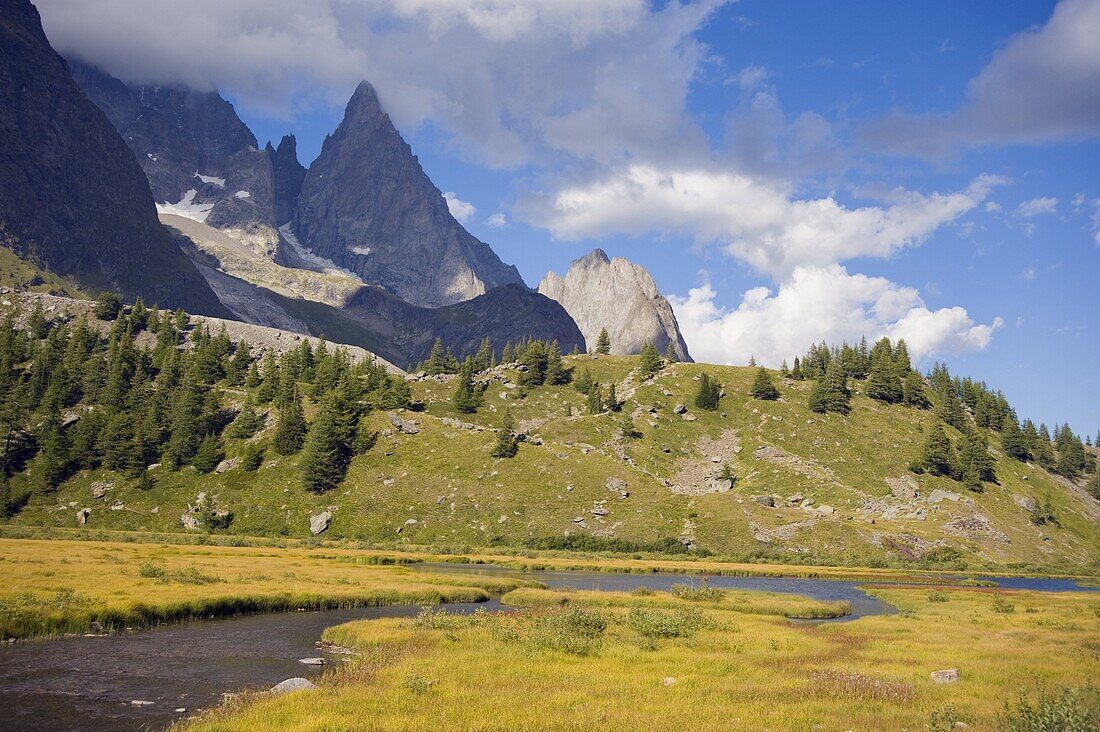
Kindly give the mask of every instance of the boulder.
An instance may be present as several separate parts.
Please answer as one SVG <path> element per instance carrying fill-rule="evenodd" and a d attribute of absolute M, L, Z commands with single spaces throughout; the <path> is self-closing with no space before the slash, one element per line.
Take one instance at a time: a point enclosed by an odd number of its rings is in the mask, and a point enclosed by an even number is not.
<path fill-rule="evenodd" d="M 103 499 L 107 492 L 113 489 L 114 485 L 113 483 L 105 481 L 97 481 L 91 485 L 91 492 L 94 499 Z"/>
<path fill-rule="evenodd" d="M 945 500 L 948 500 L 956 502 L 960 500 L 960 495 L 956 493 L 939 489 L 935 489 L 930 493 L 927 499 L 928 503 L 933 504 L 938 504 Z"/>
<path fill-rule="evenodd" d="M 817 508 L 818 513 L 825 516 L 832 515 L 835 513 L 835 509 L 831 506 L 827 505 L 822 505 Z"/>
<path fill-rule="evenodd" d="M 329 527 L 334 516 L 331 511 L 326 510 L 318 514 L 311 516 L 309 521 L 311 534 L 315 536 L 327 530 Z"/>
<path fill-rule="evenodd" d="M 678 414 L 685 414 L 687 411 L 687 407 L 682 403 L 677 403 L 673 409 L 673 413 Z"/>
<path fill-rule="evenodd" d="M 130 704 L 134 707 L 150 707 L 155 705 L 155 702 L 151 701 L 143 700 L 132 700 Z"/>
<path fill-rule="evenodd" d="M 753 500 L 759 504 L 763 506 L 770 507 L 774 507 L 775 505 L 774 497 L 770 495 L 757 495 L 753 496 Z"/>
<path fill-rule="evenodd" d="M 1020 507 L 1029 512 L 1033 513 L 1037 511 L 1039 507 L 1037 500 L 1029 496 L 1015 495 L 1014 500 Z"/>
<path fill-rule="evenodd" d="M 615 492 L 620 493 L 626 490 L 628 484 L 623 480 L 616 477 L 608 477 L 606 481 L 606 486 L 610 492 Z"/>
<path fill-rule="evenodd" d="M 395 413 L 389 412 L 387 416 L 394 428 L 403 433 L 411 435 L 420 433 L 420 427 L 414 422 L 410 420 L 404 420 Z"/>
<path fill-rule="evenodd" d="M 77 512 L 77 516 L 76 516 L 78 525 L 86 525 L 90 517 L 91 511 L 89 508 L 83 508 Z"/>
<path fill-rule="evenodd" d="M 592 508 L 590 512 L 593 516 L 603 517 L 609 515 L 609 510 L 602 506 L 597 506 Z"/>
<path fill-rule="evenodd" d="M 931 677 L 932 681 L 943 684 L 948 683 L 956 683 L 959 679 L 959 673 L 957 669 L 947 669 L 932 672 Z"/>
<path fill-rule="evenodd" d="M 194 530 L 201 528 L 199 520 L 193 515 L 189 513 L 184 513 L 181 517 L 181 524 L 185 529 Z"/>
<path fill-rule="evenodd" d="M 909 499 L 914 499 L 917 495 L 918 485 L 912 476 L 907 475 L 897 478 L 886 478 L 885 481 L 890 488 L 892 495 L 898 498 Z"/>
<path fill-rule="evenodd" d="M 268 692 L 274 694 L 281 694 L 318 688 L 314 684 L 306 678 L 298 677 L 294 677 L 287 679 L 272 687 Z"/>
<path fill-rule="evenodd" d="M 696 416 L 690 413 L 686 413 L 681 415 L 682 420 L 689 422 L 692 422 L 696 420 Z"/>
<path fill-rule="evenodd" d="M 313 666 L 322 666 L 326 664 L 326 660 L 322 657 L 309 657 L 300 659 L 299 658 L 299 663 L 306 665 Z"/>
<path fill-rule="evenodd" d="M 241 460 L 239 457 L 236 457 L 223 460 L 216 466 L 215 473 L 223 473 L 236 468 L 240 465 Z"/>

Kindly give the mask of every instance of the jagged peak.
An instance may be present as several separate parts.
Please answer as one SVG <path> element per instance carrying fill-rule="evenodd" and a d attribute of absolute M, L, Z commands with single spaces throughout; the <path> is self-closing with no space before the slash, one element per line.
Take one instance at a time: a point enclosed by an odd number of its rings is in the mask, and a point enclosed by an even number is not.
<path fill-rule="evenodd" d="M 572 263 L 575 266 L 590 266 L 594 264 L 601 264 L 608 265 L 611 261 L 605 251 L 601 248 L 595 248 L 588 254 L 583 257 L 576 260 Z"/>
<path fill-rule="evenodd" d="M 294 134 L 286 134 L 281 139 L 277 148 L 277 151 L 281 154 L 286 154 L 288 153 L 296 155 L 296 138 Z"/>

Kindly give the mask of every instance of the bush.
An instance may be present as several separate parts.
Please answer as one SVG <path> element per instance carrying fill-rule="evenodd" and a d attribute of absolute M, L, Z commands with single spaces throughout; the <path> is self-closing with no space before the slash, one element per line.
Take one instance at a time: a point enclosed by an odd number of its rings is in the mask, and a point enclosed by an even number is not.
<path fill-rule="evenodd" d="M 929 602 L 934 602 L 939 603 L 948 601 L 948 594 L 940 590 L 933 590 L 928 593 L 927 598 Z"/>
<path fill-rule="evenodd" d="M 602 645 L 603 635 L 608 625 L 606 617 L 601 613 L 574 607 L 542 613 L 534 616 L 535 635 L 534 640 L 540 645 L 574 655 L 583 656 L 593 655 L 599 651 Z"/>
<path fill-rule="evenodd" d="M 1015 609 L 1015 605 L 1002 596 L 998 595 L 994 597 L 992 608 L 994 612 L 1002 614 L 1009 614 L 1013 613 Z"/>
<path fill-rule="evenodd" d="M 98 319 L 108 321 L 114 321 L 118 316 L 122 309 L 123 305 L 121 297 L 118 293 L 110 291 L 104 291 L 97 299 L 93 308 L 93 313 Z"/>
<path fill-rule="evenodd" d="M 1009 732 L 1090 732 L 1100 728 L 1100 694 L 1095 687 L 1090 686 L 1083 689 L 1064 687 L 1057 693 L 1049 694 L 1042 690 L 1034 704 L 1022 695 L 1013 705 L 1006 701 L 997 719 L 998 727 Z"/>
<path fill-rule="evenodd" d="M 668 638 L 680 638 L 693 637 L 702 624 L 703 620 L 700 612 L 697 608 L 692 608 L 669 612 L 654 609 L 642 608 L 633 608 L 630 613 L 627 623 L 629 627 L 640 635 L 649 639 Z"/>
<path fill-rule="evenodd" d="M 675 584 L 670 587 L 671 594 L 677 598 L 692 601 L 699 601 L 714 602 L 722 599 L 723 594 L 720 589 L 709 587 L 707 579 L 704 577 L 699 585 L 685 584 Z"/>

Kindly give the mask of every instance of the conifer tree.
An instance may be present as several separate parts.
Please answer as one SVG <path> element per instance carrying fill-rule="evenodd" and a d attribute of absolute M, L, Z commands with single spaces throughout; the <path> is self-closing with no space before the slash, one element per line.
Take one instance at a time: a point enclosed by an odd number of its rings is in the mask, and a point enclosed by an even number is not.
<path fill-rule="evenodd" d="M 601 386 L 598 381 L 593 381 L 587 392 L 586 405 L 587 412 L 590 414 L 601 414 L 604 410 L 604 405 Z"/>
<path fill-rule="evenodd" d="M 300 466 L 302 473 L 302 485 L 306 490 L 316 493 L 322 493 L 337 487 L 345 476 L 350 460 L 350 445 L 345 442 L 341 427 L 341 409 L 338 403 L 338 396 L 334 393 L 330 393 L 321 401 L 316 415 L 309 427 L 303 448 Z"/>
<path fill-rule="evenodd" d="M 436 338 L 433 344 L 429 357 L 421 366 L 421 370 L 430 375 L 438 375 L 446 372 L 446 354 L 443 342 L 441 338 Z"/>
<path fill-rule="evenodd" d="M 750 354 L 750 358 L 748 362 L 748 366 L 753 368 L 757 367 L 757 363 L 754 356 Z"/>
<path fill-rule="evenodd" d="M 487 337 L 482 339 L 478 350 L 473 358 L 473 367 L 476 372 L 486 371 L 493 366 L 494 355 L 490 341 Z"/>
<path fill-rule="evenodd" d="M 905 339 L 899 339 L 894 350 L 894 361 L 899 375 L 906 376 L 912 369 L 912 364 Z"/>
<path fill-rule="evenodd" d="M 253 472 L 259 469 L 263 463 L 265 455 L 263 447 L 253 441 L 245 445 L 241 452 L 241 466 L 244 471 L 249 472 Z"/>
<path fill-rule="evenodd" d="M 1060 429 L 1056 430 L 1055 445 L 1057 456 L 1054 469 L 1058 474 L 1071 479 L 1078 477 L 1088 467 L 1091 462 L 1085 452 L 1083 444 L 1080 439 L 1070 428 L 1068 424 L 1064 424 Z"/>
<path fill-rule="evenodd" d="M 37 431 L 36 438 L 40 447 L 39 463 L 40 487 L 43 492 L 50 493 L 55 492 L 68 473 L 70 461 L 67 438 L 60 423 L 59 406 L 55 403 L 46 406 L 44 417 Z"/>
<path fill-rule="evenodd" d="M 104 291 L 97 299 L 93 308 L 93 313 L 96 318 L 105 321 L 113 321 L 117 319 L 122 309 L 123 305 L 121 297 L 117 292 L 109 291 Z"/>
<path fill-rule="evenodd" d="M 605 401 L 605 405 L 608 410 L 613 412 L 617 412 L 622 408 L 617 396 L 615 384 L 613 381 L 608 384 L 608 393 Z"/>
<path fill-rule="evenodd" d="M 667 362 L 671 363 L 675 363 L 679 361 L 675 347 L 675 343 L 670 339 L 666 347 L 664 357 Z"/>
<path fill-rule="evenodd" d="M 619 425 L 619 431 L 621 436 L 626 439 L 635 439 L 643 436 L 637 429 L 634 421 L 632 415 L 628 413 L 624 413 Z"/>
<path fill-rule="evenodd" d="M 460 370 L 458 375 L 456 389 L 452 397 L 452 405 L 459 411 L 465 413 L 474 413 L 483 402 L 483 390 L 472 382 L 472 373 L 474 368 L 472 360 L 468 358 Z"/>
<path fill-rule="evenodd" d="M 223 458 L 220 442 L 215 434 L 209 433 L 202 440 L 191 462 L 192 466 L 201 474 L 209 473 L 213 471 Z"/>
<path fill-rule="evenodd" d="M 502 352 L 501 359 L 501 364 L 510 364 L 514 362 L 514 359 L 511 342 L 506 342 Z"/>
<path fill-rule="evenodd" d="M 606 328 L 602 328 L 597 338 L 594 350 L 595 353 L 601 355 L 606 355 L 610 354 L 611 343 L 609 335 Z"/>
<path fill-rule="evenodd" d="M 578 392 L 585 394 L 589 394 L 594 383 L 593 378 L 589 369 L 586 365 L 581 371 L 578 377 L 574 380 L 573 385 Z"/>
<path fill-rule="evenodd" d="M 264 421 L 263 417 L 249 404 L 245 404 L 238 413 L 231 424 L 226 428 L 226 436 L 237 439 L 243 439 L 251 437 L 256 434 L 263 425 Z"/>
<path fill-rule="evenodd" d="M 940 420 L 962 432 L 968 431 L 970 427 L 970 422 L 961 401 L 952 387 L 939 392 L 940 402 L 935 414 Z"/>
<path fill-rule="evenodd" d="M 938 421 L 929 431 L 928 437 L 923 448 L 920 464 L 926 471 L 934 475 L 939 475 L 952 478 L 957 474 L 957 462 L 954 450 L 949 439 Z"/>
<path fill-rule="evenodd" d="M 645 381 L 656 375 L 661 369 L 663 365 L 661 358 L 656 348 L 652 342 L 647 340 L 643 345 L 640 353 L 640 357 L 638 369 L 638 377 L 640 381 Z"/>
<path fill-rule="evenodd" d="M 566 369 L 563 362 L 558 342 L 554 340 L 546 348 L 546 369 L 544 377 L 544 383 L 550 385 L 560 385 L 568 383 L 571 377 L 570 371 Z"/>
<path fill-rule="evenodd" d="M 793 367 L 791 371 L 791 377 L 793 380 L 800 381 L 804 379 L 804 374 L 802 370 L 799 358 L 796 356 L 793 362 Z"/>
<path fill-rule="evenodd" d="M 785 379 L 790 378 L 791 374 L 788 364 L 786 359 L 783 359 L 781 365 L 779 372 L 780 376 Z"/>
<path fill-rule="evenodd" d="M 777 400 L 780 396 L 779 392 L 765 368 L 759 366 L 750 392 L 753 398 L 761 400 Z"/>
<path fill-rule="evenodd" d="M 977 430 L 971 430 L 962 437 L 958 453 L 958 465 L 965 479 L 967 472 L 972 472 L 980 481 L 995 482 L 994 460 L 988 451 L 988 447 L 985 440 Z"/>
<path fill-rule="evenodd" d="M 816 381 L 810 395 L 809 402 L 809 408 L 813 411 L 819 413 L 836 412 L 847 415 L 850 411 L 850 392 L 847 385 L 847 380 L 839 359 L 834 359 L 829 364 L 824 376 Z"/>
<path fill-rule="evenodd" d="M 1100 470 L 1096 470 L 1086 486 L 1087 491 L 1095 500 L 1100 501 Z"/>
<path fill-rule="evenodd" d="M 512 458 L 517 454 L 519 441 L 514 432 L 515 423 L 510 410 L 506 410 L 503 417 L 501 429 L 498 431 L 497 440 L 490 453 L 492 457 L 503 459 Z"/>
<path fill-rule="evenodd" d="M 1002 449 L 1007 456 L 1013 459 L 1024 462 L 1030 459 L 1030 455 L 1025 437 L 1019 427 L 1015 414 L 1011 412 L 1005 415 L 1001 428 Z"/>
<path fill-rule="evenodd" d="M 296 385 L 292 385 L 290 394 L 280 405 L 280 414 L 273 440 L 273 450 L 282 455 L 292 455 L 301 449 L 306 433 L 306 425 L 300 397 Z"/>
<path fill-rule="evenodd" d="M 694 399 L 694 403 L 697 408 L 712 411 L 716 411 L 719 407 L 721 392 L 721 385 L 704 372 L 701 376 L 697 390 Z"/>
<path fill-rule="evenodd" d="M 251 350 L 248 342 L 242 341 L 237 346 L 232 357 L 229 361 L 225 369 L 225 378 L 228 384 L 236 386 L 244 384 L 246 376 L 252 364 Z"/>
<path fill-rule="evenodd" d="M 519 360 L 524 368 L 517 380 L 520 386 L 535 387 L 542 385 L 546 379 L 548 363 L 548 354 L 546 346 L 542 341 L 533 340 L 527 343 Z"/>
<path fill-rule="evenodd" d="M 883 339 L 886 344 L 886 354 L 872 352 L 872 360 L 865 389 L 866 394 L 871 398 L 891 404 L 901 402 L 904 397 L 903 385 L 898 375 L 890 354 L 890 348 L 888 339 Z M 876 344 L 875 349 L 879 349 L 879 344 Z"/>
<path fill-rule="evenodd" d="M 926 409 L 930 406 L 930 402 L 925 391 L 923 381 L 921 377 L 917 372 L 911 370 L 906 373 L 903 383 L 903 403 L 908 406 L 918 409 Z"/>
<path fill-rule="evenodd" d="M 352 452 L 356 455 L 361 455 L 370 451 L 377 442 L 379 436 L 379 432 L 371 428 L 366 420 L 361 420 L 357 426 L 355 435 L 352 446 Z"/>

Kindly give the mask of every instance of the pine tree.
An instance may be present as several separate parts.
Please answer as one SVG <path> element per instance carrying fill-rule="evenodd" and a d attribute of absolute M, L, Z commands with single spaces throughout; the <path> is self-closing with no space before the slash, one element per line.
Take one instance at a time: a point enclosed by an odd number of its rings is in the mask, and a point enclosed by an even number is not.
<path fill-rule="evenodd" d="M 908 406 L 918 409 L 926 409 L 931 405 L 924 388 L 923 380 L 917 372 L 910 370 L 906 374 L 903 383 L 903 403 Z"/>
<path fill-rule="evenodd" d="M 514 432 L 514 422 L 510 410 L 506 410 L 503 417 L 501 430 L 498 430 L 497 440 L 490 453 L 492 457 L 503 459 L 512 458 L 517 454 L 519 441 Z"/>
<path fill-rule="evenodd" d="M 40 447 L 39 463 L 40 487 L 43 492 L 54 493 L 68 474 L 70 462 L 67 438 L 60 423 L 59 407 L 55 404 L 46 406 L 44 417 L 35 435 Z"/>
<path fill-rule="evenodd" d="M 465 413 L 474 413 L 483 402 L 483 390 L 473 384 L 472 378 L 473 364 L 472 359 L 467 359 L 458 373 L 456 390 L 452 396 L 452 403 L 456 410 Z"/>
<path fill-rule="evenodd" d="M 898 375 L 890 354 L 890 348 L 888 339 L 883 339 L 886 344 L 886 355 L 872 353 L 872 361 L 866 383 L 865 392 L 868 397 L 891 404 L 901 402 L 904 397 L 903 385 Z M 879 343 L 874 348 L 879 349 Z"/>
<path fill-rule="evenodd" d="M 344 442 L 340 421 L 340 409 L 337 396 L 333 393 L 326 396 L 319 406 L 318 411 L 308 430 L 303 449 L 300 465 L 302 473 L 302 485 L 308 491 L 315 493 L 322 493 L 337 487 L 345 476 L 350 460 L 350 445 Z"/>
<path fill-rule="evenodd" d="M 607 410 L 614 412 L 618 412 L 622 406 L 618 399 L 616 391 L 615 383 L 611 382 L 608 386 L 608 391 L 605 403 Z"/>
<path fill-rule="evenodd" d="M 512 347 L 510 342 L 506 342 L 502 352 L 501 359 L 501 364 L 510 364 L 514 362 Z"/>
<path fill-rule="evenodd" d="M 226 428 L 226 435 L 231 438 L 242 439 L 251 437 L 256 434 L 263 425 L 264 421 L 263 417 L 249 404 L 245 404 L 238 413 L 231 424 Z"/>
<path fill-rule="evenodd" d="M 273 450 L 282 455 L 291 455 L 299 451 L 303 444 L 306 432 L 306 425 L 300 397 L 296 385 L 292 389 L 290 395 L 281 406 L 279 418 L 273 440 Z"/>
<path fill-rule="evenodd" d="M 587 392 L 586 405 L 587 412 L 590 414 L 601 414 L 604 410 L 604 405 L 601 386 L 598 381 L 593 381 Z"/>
<path fill-rule="evenodd" d="M 1055 446 L 1057 453 L 1054 470 L 1059 474 L 1070 479 L 1078 477 L 1088 466 L 1090 462 L 1080 438 L 1073 433 L 1068 424 L 1064 424 L 1061 428 L 1056 431 L 1055 440 Z"/>
<path fill-rule="evenodd" d="M 637 430 L 632 416 L 628 413 L 624 413 L 619 425 L 619 431 L 621 436 L 626 439 L 634 439 L 639 438 L 643 435 Z"/>
<path fill-rule="evenodd" d="M 796 356 L 793 362 L 793 367 L 791 371 L 791 378 L 794 380 L 800 381 L 804 379 L 804 374 L 802 370 L 799 358 Z"/>
<path fill-rule="evenodd" d="M 535 340 L 528 343 L 524 349 L 520 362 L 524 369 L 520 374 L 517 380 L 520 386 L 535 387 L 542 385 L 546 379 L 548 363 L 548 354 L 546 346 L 542 341 Z"/>
<path fill-rule="evenodd" d="M 661 358 L 656 348 L 652 342 L 647 340 L 643 345 L 640 353 L 640 357 L 638 369 L 638 375 L 639 381 L 645 381 L 653 377 L 660 371 L 663 366 Z"/>
<path fill-rule="evenodd" d="M 593 388 L 594 381 L 589 369 L 586 365 L 581 371 L 578 377 L 574 380 L 573 385 L 578 392 L 588 395 Z"/>
<path fill-rule="evenodd" d="M 783 359 L 781 365 L 779 372 L 781 378 L 787 379 L 791 377 L 791 373 L 786 359 Z"/>
<path fill-rule="evenodd" d="M 1085 488 L 1091 496 L 1098 501 L 1100 501 L 1100 470 L 1096 470 Z"/>
<path fill-rule="evenodd" d="M 1001 429 L 1002 449 L 1007 456 L 1013 459 L 1024 462 L 1030 459 L 1030 455 L 1025 437 L 1019 427 L 1015 414 L 1010 413 L 1005 416 Z"/>
<path fill-rule="evenodd" d="M 838 359 L 834 359 L 830 363 L 824 375 L 816 381 L 810 395 L 809 406 L 812 411 L 819 413 L 836 412 L 847 415 L 850 411 L 850 392 L 847 385 L 847 378 Z"/>
<path fill-rule="evenodd" d="M 357 426 L 355 436 L 352 445 L 352 452 L 356 455 L 361 455 L 370 451 L 375 445 L 380 435 L 378 431 L 372 429 L 366 420 L 361 420 Z"/>
<path fill-rule="evenodd" d="M 597 338 L 594 350 L 595 353 L 601 355 L 609 355 L 611 347 L 610 338 L 606 328 L 602 328 Z"/>
<path fill-rule="evenodd" d="M 494 355 L 490 340 L 486 337 L 481 342 L 478 350 L 473 359 L 473 366 L 475 371 L 479 372 L 487 370 L 493 366 Z"/>
<path fill-rule="evenodd" d="M 93 308 L 93 313 L 96 318 L 105 321 L 113 321 L 117 319 L 122 310 L 123 305 L 121 297 L 118 293 L 111 291 L 104 291 L 97 299 Z"/>
<path fill-rule="evenodd" d="M 940 420 L 962 432 L 970 430 L 970 422 L 965 410 L 954 389 L 952 388 L 940 391 L 940 403 L 936 411 L 936 415 Z"/>
<path fill-rule="evenodd" d="M 245 445 L 241 452 L 241 466 L 244 471 L 249 472 L 253 472 L 259 469 L 263 463 L 265 455 L 265 451 L 259 444 L 250 442 Z"/>
<path fill-rule="evenodd" d="M 753 368 L 757 367 L 757 363 L 754 356 L 750 354 L 750 358 L 748 362 L 748 366 Z"/>
<path fill-rule="evenodd" d="M 667 362 L 671 363 L 675 363 L 679 361 L 674 342 L 671 339 L 666 346 L 664 357 Z"/>
<path fill-rule="evenodd" d="M 192 466 L 201 474 L 209 473 L 213 471 L 223 458 L 223 454 L 221 450 L 220 442 L 215 434 L 211 433 L 205 436 L 201 442 L 191 462 Z"/>
<path fill-rule="evenodd" d="M 899 339 L 894 350 L 894 361 L 899 374 L 905 376 L 912 370 L 912 364 L 905 339 Z"/>
<path fill-rule="evenodd" d="M 972 430 L 962 436 L 958 454 L 958 466 L 964 476 L 971 471 L 980 481 L 995 482 L 996 478 L 994 469 L 995 463 L 989 452 L 985 440 L 977 430 Z"/>
<path fill-rule="evenodd" d="M 928 437 L 923 448 L 920 464 L 926 471 L 934 475 L 939 475 L 953 478 L 957 473 L 957 462 L 952 444 L 938 421 L 929 431 Z"/>
<path fill-rule="evenodd" d="M 750 392 L 753 398 L 761 400 L 777 400 L 781 396 L 779 392 L 765 368 L 761 367 L 758 369 Z"/>
<path fill-rule="evenodd" d="M 565 367 L 563 362 L 559 345 L 556 341 L 552 341 L 546 349 L 546 369 L 544 377 L 544 383 L 551 385 L 558 385 L 567 384 L 571 378 L 571 374 Z"/>
<path fill-rule="evenodd" d="M 421 366 L 419 369 L 430 375 L 438 375 L 446 372 L 446 354 L 443 342 L 441 338 L 437 338 L 434 342 L 428 359 Z"/>
<path fill-rule="evenodd" d="M 694 399 L 694 403 L 697 408 L 711 411 L 715 411 L 719 408 L 719 404 L 721 395 L 721 385 L 704 372 L 701 376 L 697 390 Z"/>

